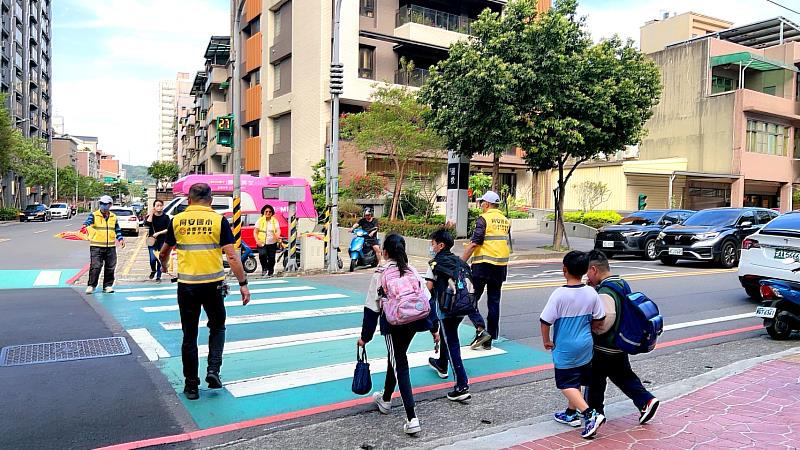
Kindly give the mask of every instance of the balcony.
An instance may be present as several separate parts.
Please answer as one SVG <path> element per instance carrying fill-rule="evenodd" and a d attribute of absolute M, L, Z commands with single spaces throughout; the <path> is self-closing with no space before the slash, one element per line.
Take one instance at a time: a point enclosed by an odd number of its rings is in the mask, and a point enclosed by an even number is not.
<path fill-rule="evenodd" d="M 245 46 L 245 73 L 249 73 L 261 67 L 262 63 L 262 33 L 259 32 L 247 39 Z"/>
<path fill-rule="evenodd" d="M 226 68 L 222 67 L 215 66 L 211 68 L 210 75 L 207 79 L 204 89 L 207 93 L 211 85 L 219 87 L 223 83 L 228 82 L 228 72 Z"/>
<path fill-rule="evenodd" d="M 257 17 L 262 14 L 262 0 L 246 0 L 244 22 L 249 23 Z"/>
<path fill-rule="evenodd" d="M 429 75 L 429 70 L 416 68 L 412 70 L 399 69 L 395 72 L 394 81 L 395 84 L 420 88 L 425 82 Z"/>
<path fill-rule="evenodd" d="M 415 5 L 410 5 L 399 8 L 396 14 L 395 36 L 448 48 L 450 44 L 463 39 L 472 32 L 471 27 L 474 20 L 467 17 Z"/>
<path fill-rule="evenodd" d="M 260 84 L 247 89 L 245 96 L 244 123 L 249 123 L 260 120 L 262 111 L 261 105 L 262 95 L 262 88 Z"/>
<path fill-rule="evenodd" d="M 227 115 L 228 111 L 226 102 L 220 101 L 216 101 L 211 103 L 210 107 L 206 116 L 208 121 L 207 125 L 214 125 L 216 120 L 218 117 Z"/>
<path fill-rule="evenodd" d="M 255 172 L 260 171 L 261 165 L 261 137 L 253 137 L 245 140 L 244 165 L 245 172 Z"/>

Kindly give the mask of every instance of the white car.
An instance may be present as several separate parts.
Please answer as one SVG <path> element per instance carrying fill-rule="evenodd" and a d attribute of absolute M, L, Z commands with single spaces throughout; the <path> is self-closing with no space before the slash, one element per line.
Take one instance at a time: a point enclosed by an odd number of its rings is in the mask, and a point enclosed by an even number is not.
<path fill-rule="evenodd" d="M 738 272 L 740 282 L 750 297 L 757 300 L 761 299 L 759 282 L 764 279 L 775 279 L 800 282 L 800 271 L 793 271 L 800 268 L 800 211 L 787 213 L 774 219 L 757 232 L 751 235 L 743 241 Z"/>
<path fill-rule="evenodd" d="M 120 207 L 112 207 L 110 211 L 115 214 L 123 234 L 127 232 L 135 236 L 139 236 L 139 220 L 133 208 L 127 207 Z"/>
<path fill-rule="evenodd" d="M 49 206 L 49 208 L 53 219 L 71 219 L 72 215 L 71 209 L 69 205 L 65 203 L 54 203 Z"/>

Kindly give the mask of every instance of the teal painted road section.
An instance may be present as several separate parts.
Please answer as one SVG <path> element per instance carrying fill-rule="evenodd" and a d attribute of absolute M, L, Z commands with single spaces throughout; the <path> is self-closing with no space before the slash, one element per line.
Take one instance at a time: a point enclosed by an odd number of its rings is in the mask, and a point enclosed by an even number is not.
<path fill-rule="evenodd" d="M 41 288 L 51 288 L 64 287 L 68 286 L 66 282 L 76 275 L 80 269 L 58 269 L 56 270 L 0 270 L 0 289 L 18 289 Z"/>
<path fill-rule="evenodd" d="M 206 428 L 359 399 L 350 389 L 355 359 L 355 345 L 361 325 L 364 294 L 296 278 L 251 282 L 252 297 L 252 304 L 242 307 L 238 294 L 227 297 L 226 348 L 221 372 L 225 388 L 218 390 L 201 389 L 201 400 L 187 401 L 182 394 L 184 380 L 180 356 L 181 334 L 174 285 L 154 284 L 118 287 L 115 294 L 95 294 L 96 300 L 108 310 L 130 334 L 166 377 L 198 426 Z M 507 340 L 496 345 L 492 352 L 468 350 L 464 352 L 467 372 L 472 377 L 501 373 L 549 363 L 549 354 Z M 411 344 L 412 378 L 415 387 L 437 385 L 454 380 L 442 380 L 426 365 L 427 357 L 435 356 L 430 333 L 419 333 Z M 372 365 L 374 389 L 381 389 L 385 375 L 387 354 L 384 341 L 378 333 L 367 348 Z M 475 332 L 471 326 L 462 325 L 459 334 L 463 346 L 470 342 Z M 200 332 L 199 344 L 206 344 L 209 335 L 204 325 Z M 201 356 L 200 367 L 201 378 L 205 371 L 205 357 Z"/>

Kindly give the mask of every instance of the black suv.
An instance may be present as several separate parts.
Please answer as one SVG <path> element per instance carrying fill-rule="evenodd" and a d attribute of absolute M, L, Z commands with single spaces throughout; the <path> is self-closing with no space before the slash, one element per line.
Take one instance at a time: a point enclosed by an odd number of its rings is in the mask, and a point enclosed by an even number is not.
<path fill-rule="evenodd" d="M 775 211 L 762 208 L 727 208 L 705 209 L 693 215 L 682 224 L 668 227 L 657 236 L 656 251 L 661 262 L 667 265 L 673 265 L 680 259 L 711 261 L 725 268 L 735 267 L 739 260 L 741 244 L 746 237 L 754 233 L 778 215 Z"/>
<path fill-rule="evenodd" d="M 655 241 L 658 235 L 664 228 L 671 225 L 682 223 L 695 212 L 694 211 L 684 210 L 642 210 L 630 214 L 624 218 L 616 225 L 607 226 L 600 229 L 595 239 L 594 248 L 603 252 L 610 258 L 617 254 L 631 254 L 640 255 L 647 260 L 653 260 L 657 258 Z"/>

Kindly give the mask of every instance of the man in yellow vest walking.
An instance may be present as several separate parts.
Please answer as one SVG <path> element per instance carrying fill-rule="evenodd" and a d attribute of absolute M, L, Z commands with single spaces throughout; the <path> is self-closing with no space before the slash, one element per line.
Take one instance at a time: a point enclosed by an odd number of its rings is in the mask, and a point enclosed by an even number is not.
<path fill-rule="evenodd" d="M 500 197 L 495 192 L 487 191 L 478 201 L 483 212 L 476 220 L 476 227 L 470 242 L 466 247 L 462 258 L 465 262 L 472 258 L 472 274 L 476 297 L 480 299 L 484 291 L 487 290 L 488 322 L 488 331 L 483 318 L 478 310 L 468 316 L 476 327 L 476 335 L 470 345 L 472 349 L 482 348 L 488 350 L 492 348 L 492 340 L 499 337 L 500 302 L 502 285 L 507 276 L 507 267 L 510 256 L 510 222 L 499 210 Z"/>
<path fill-rule="evenodd" d="M 92 295 L 98 284 L 100 273 L 104 267 L 103 280 L 103 292 L 108 293 L 114 293 L 113 287 L 115 279 L 115 269 L 117 262 L 116 246 L 119 245 L 122 249 L 125 246 L 118 220 L 116 215 L 109 210 L 114 202 L 110 196 L 106 195 L 99 198 L 99 209 L 93 212 L 85 221 L 81 230 L 82 233 L 88 233 L 90 244 L 90 265 L 88 285 L 85 292 Z"/>
<path fill-rule="evenodd" d="M 210 389 L 222 389 L 220 374 L 225 337 L 225 323 L 226 315 L 224 299 L 227 294 L 227 287 L 222 259 L 222 252 L 239 282 L 242 304 L 247 305 L 250 300 L 250 291 L 230 225 L 226 219 L 211 208 L 212 195 L 210 185 L 198 182 L 191 187 L 188 195 L 189 205 L 184 212 L 176 215 L 169 226 L 164 244 L 159 255 L 163 267 L 167 267 L 172 248 L 177 247 L 177 297 L 183 333 L 182 350 L 183 373 L 185 378 L 184 392 L 188 400 L 199 400 L 199 368 L 197 340 L 201 308 L 205 310 L 209 332 L 209 349 L 206 381 Z"/>

